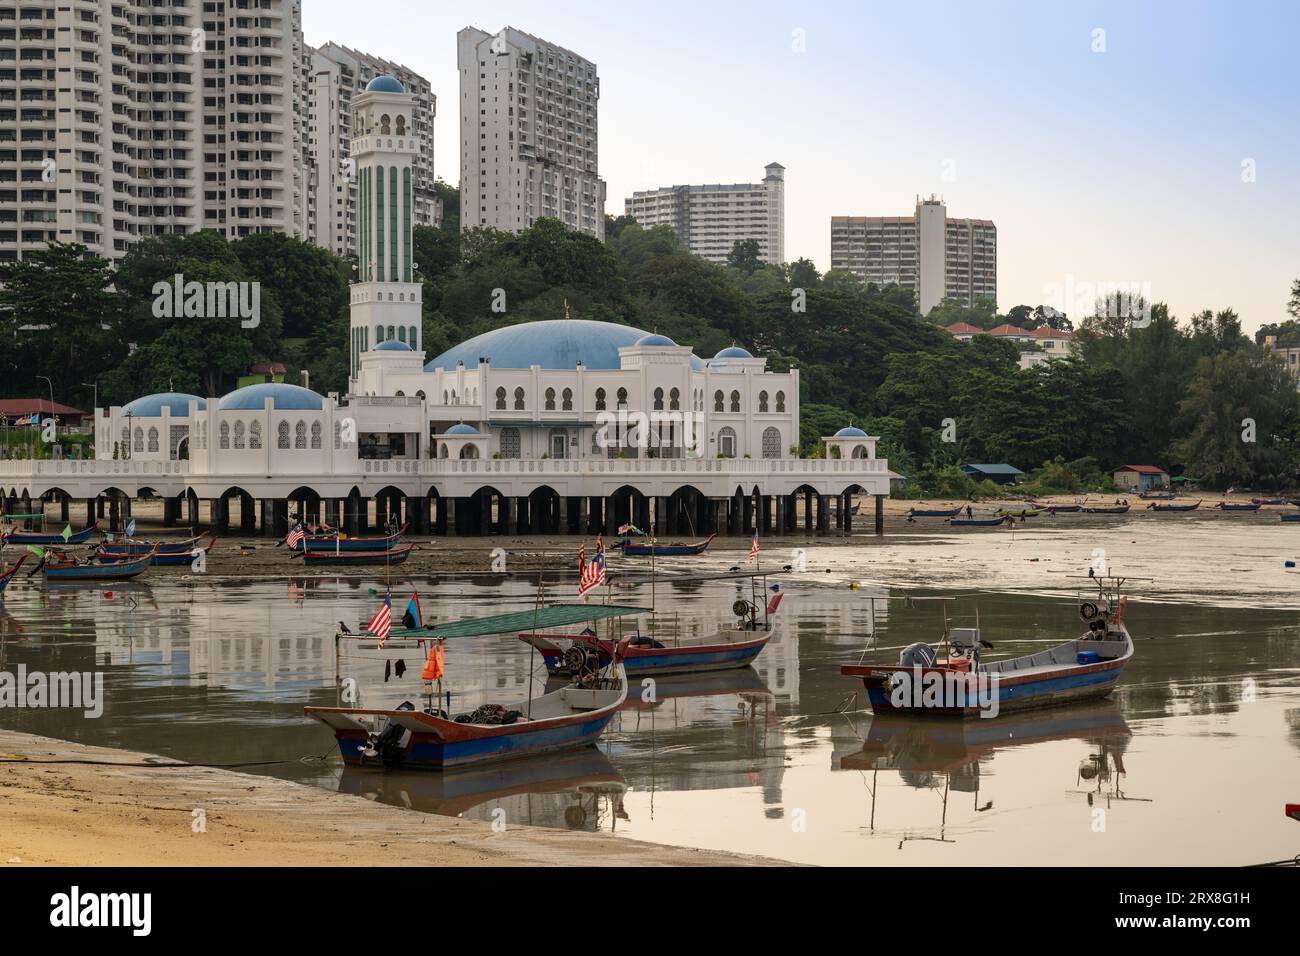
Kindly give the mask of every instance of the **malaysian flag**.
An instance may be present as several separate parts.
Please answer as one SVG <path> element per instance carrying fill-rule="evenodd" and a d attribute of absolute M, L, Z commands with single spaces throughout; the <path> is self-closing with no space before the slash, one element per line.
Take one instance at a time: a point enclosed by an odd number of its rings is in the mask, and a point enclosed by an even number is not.
<path fill-rule="evenodd" d="M 590 590 L 601 585 L 605 582 L 605 558 L 603 550 L 598 550 L 590 562 L 582 569 L 578 591 L 578 596 L 582 597 Z"/>
<path fill-rule="evenodd" d="M 757 533 L 755 533 L 752 538 L 751 545 L 748 557 L 748 562 L 751 563 L 757 558 L 760 548 Z"/>
<path fill-rule="evenodd" d="M 301 524 L 295 524 L 294 528 L 290 530 L 284 542 L 292 549 L 295 549 L 304 542 L 305 534 Z"/>
<path fill-rule="evenodd" d="M 366 630 L 371 634 L 379 638 L 378 645 L 382 649 L 386 638 L 390 631 L 392 622 L 391 605 L 391 597 L 386 597 L 383 603 L 369 622 Z"/>

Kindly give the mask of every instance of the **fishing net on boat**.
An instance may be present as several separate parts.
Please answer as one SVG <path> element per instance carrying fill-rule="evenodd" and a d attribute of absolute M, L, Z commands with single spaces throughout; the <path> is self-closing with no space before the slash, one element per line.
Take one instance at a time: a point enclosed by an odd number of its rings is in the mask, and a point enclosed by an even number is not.
<path fill-rule="evenodd" d="M 508 709 L 501 705 L 488 703 L 482 705 L 471 712 L 458 715 L 454 718 L 454 722 L 461 723 L 489 725 L 507 725 L 515 723 L 523 715 L 521 711 Z"/>

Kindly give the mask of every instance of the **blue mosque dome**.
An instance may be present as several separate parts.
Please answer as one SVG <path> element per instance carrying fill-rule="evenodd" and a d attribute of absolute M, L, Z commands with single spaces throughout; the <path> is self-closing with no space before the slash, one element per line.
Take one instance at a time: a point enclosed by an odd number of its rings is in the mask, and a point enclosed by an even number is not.
<path fill-rule="evenodd" d="M 370 80 L 366 87 L 366 92 L 404 93 L 405 90 L 401 82 L 391 75 L 379 75 Z"/>
<path fill-rule="evenodd" d="M 634 344 L 641 347 L 675 347 L 676 343 L 668 337 L 657 333 L 654 333 L 640 337 Z"/>
<path fill-rule="evenodd" d="M 167 392 L 150 395 L 136 399 L 123 407 L 123 413 L 138 417 L 161 417 L 164 408 L 169 409 L 171 416 L 187 416 L 189 412 L 189 402 L 197 399 L 199 411 L 206 409 L 206 400 L 197 396 L 186 393 Z"/>
<path fill-rule="evenodd" d="M 323 408 L 323 397 L 311 390 L 295 385 L 284 383 L 258 383 L 235 390 L 222 398 L 219 403 L 218 410 L 262 410 L 267 397 L 273 399 L 273 408 L 280 410 L 319 410 Z"/>
<path fill-rule="evenodd" d="M 476 436 L 480 433 L 471 426 L 463 423 L 459 423 L 448 428 L 444 434 L 449 436 L 453 435 Z"/>
<path fill-rule="evenodd" d="M 408 352 L 412 351 L 411 347 L 406 343 L 395 339 L 390 340 L 386 340 L 376 345 L 374 350 L 381 351 L 401 351 Z"/>
<path fill-rule="evenodd" d="M 833 437 L 838 438 L 864 438 L 868 437 L 866 432 L 854 426 L 847 426 L 838 430 Z"/>
<path fill-rule="evenodd" d="M 477 365 L 481 357 L 488 360 L 494 368 L 524 369 L 537 365 L 545 369 L 572 370 L 580 361 L 587 369 L 606 370 L 621 368 L 618 348 L 641 344 L 653 334 L 634 327 L 598 321 L 570 319 L 557 319 L 523 323 L 493 330 L 474 337 L 444 352 L 425 365 L 425 371 L 445 370 L 452 371 L 462 362 L 468 369 Z M 692 355 L 691 363 L 694 368 L 703 368 L 703 362 Z"/>
<path fill-rule="evenodd" d="M 748 351 L 738 346 L 733 345 L 719 351 L 714 357 L 715 360 L 736 359 L 752 359 L 753 355 Z"/>

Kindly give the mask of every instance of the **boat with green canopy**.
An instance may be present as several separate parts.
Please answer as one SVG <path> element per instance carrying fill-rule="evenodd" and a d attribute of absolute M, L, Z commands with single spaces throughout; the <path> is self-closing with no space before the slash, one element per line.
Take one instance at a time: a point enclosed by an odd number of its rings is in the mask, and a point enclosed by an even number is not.
<path fill-rule="evenodd" d="M 452 715 L 442 708 L 443 649 L 446 641 L 517 633 L 522 630 L 569 626 L 588 621 L 593 628 L 601 621 L 648 613 L 650 609 L 620 605 L 540 604 L 533 609 L 388 631 L 387 639 L 430 641 L 429 655 L 420 677 L 426 684 L 426 705 L 422 710 L 409 700 L 394 709 L 367 709 L 334 707 L 305 707 L 304 714 L 333 730 L 344 763 L 356 766 L 444 769 L 584 747 L 594 743 L 627 698 L 627 680 L 623 662 L 627 642 L 621 642 L 609 666 L 554 691 L 507 704 L 485 703 L 467 713 Z M 339 631 L 336 641 L 364 636 Z"/>

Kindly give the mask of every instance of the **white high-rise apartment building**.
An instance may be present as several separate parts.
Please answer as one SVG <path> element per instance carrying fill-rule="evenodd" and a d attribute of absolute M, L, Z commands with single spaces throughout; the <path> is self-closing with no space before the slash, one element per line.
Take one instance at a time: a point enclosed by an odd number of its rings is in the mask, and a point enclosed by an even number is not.
<path fill-rule="evenodd" d="M 647 229 L 661 224 L 671 226 L 692 253 L 715 262 L 725 262 L 736 241 L 757 240 L 762 261 L 769 264 L 784 263 L 784 167 L 777 162 L 765 166 L 765 177 L 761 183 L 674 186 L 635 192 L 625 202 L 625 213 Z"/>
<path fill-rule="evenodd" d="M 991 220 L 948 218 L 944 202 L 933 197 L 917 201 L 913 217 L 871 217 L 835 216 L 831 222 L 831 268 L 849 271 L 879 285 L 895 283 L 916 292 L 920 314 L 924 315 L 946 298 L 971 306 L 981 297 L 997 301 L 997 231 Z"/>
<path fill-rule="evenodd" d="M 303 132 L 299 110 L 302 76 L 301 0 L 0 0 L 0 259 L 14 260 L 53 241 L 79 242 L 105 257 L 121 257 L 130 243 L 146 236 L 214 228 L 232 238 L 258 231 L 304 232 Z"/>
<path fill-rule="evenodd" d="M 599 83 L 595 64 L 568 50 L 507 26 L 495 35 L 469 26 L 458 33 L 458 64 L 460 72 L 461 228 L 488 227 L 518 233 L 543 216 L 556 218 L 572 229 L 604 239 L 605 182 L 598 177 L 597 114 Z"/>
<path fill-rule="evenodd" d="M 388 75 L 399 79 L 407 93 L 414 95 L 414 133 L 419 149 L 414 165 L 413 218 L 414 225 L 438 225 L 441 221 L 441 204 L 434 188 L 434 123 L 437 102 L 428 80 L 406 67 L 332 42 L 307 50 L 308 76 L 305 112 L 307 119 L 307 175 L 312 187 L 307 202 L 307 239 L 344 257 L 357 249 L 357 185 L 354 158 L 351 154 L 354 97 L 360 95 L 375 76 Z"/>

